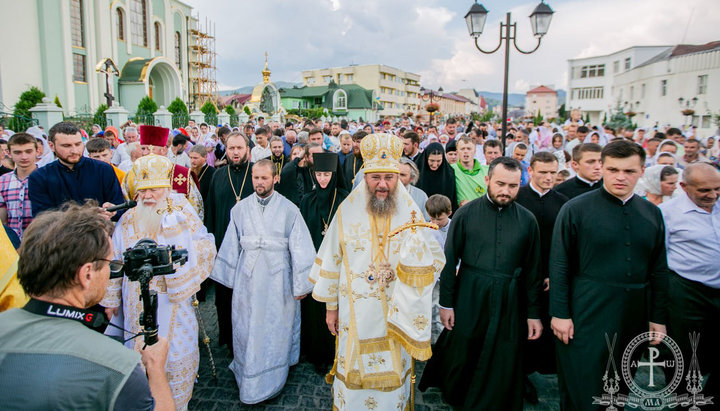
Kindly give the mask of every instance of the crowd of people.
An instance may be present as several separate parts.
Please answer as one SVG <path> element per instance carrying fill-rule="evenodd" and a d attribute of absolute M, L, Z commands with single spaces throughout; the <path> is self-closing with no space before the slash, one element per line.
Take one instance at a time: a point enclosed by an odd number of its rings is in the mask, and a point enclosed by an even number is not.
<path fill-rule="evenodd" d="M 623 346 L 643 331 L 652 332 L 651 345 L 668 335 L 679 344 L 688 361 L 695 352 L 706 380 L 705 395 L 720 394 L 720 357 L 711 346 L 718 332 L 712 320 L 720 313 L 720 145 L 716 136 L 697 136 L 693 128 L 620 129 L 584 124 L 576 111 L 564 124 L 513 122 L 503 141 L 498 123 L 451 117 L 435 125 L 408 116 L 376 122 L 304 120 L 266 123 L 262 117 L 239 126 L 194 124 L 175 129 L 128 123 L 118 128 L 93 126 L 90 134 L 68 122 L 16 132 L 3 129 L 0 144 L 0 219 L 4 225 L 0 308 L 25 307 L 0 314 L 1 385 L 38 380 L 37 368 L 24 366 L 51 354 L 86 370 L 88 378 L 111 379 L 97 405 L 145 409 L 156 405 L 185 410 L 191 398 L 199 364 L 198 306 L 213 288 L 219 333 L 217 344 L 227 346 L 242 403 L 258 404 L 281 393 L 291 367 L 303 358 L 331 383 L 334 409 L 404 409 L 412 400 L 415 360 L 428 361 L 418 388 L 439 387 L 447 404 L 463 409 L 519 409 L 538 400 L 530 373 L 557 374 L 562 409 L 593 409 L 593 396 L 601 396 L 609 354 L 619 365 Z M 149 288 L 157 294 L 160 343 L 146 347 L 142 333 L 143 308 L 139 283 L 116 273 L 129 269 L 122 254 L 144 238 L 189 251 L 187 262 L 169 274 L 153 277 Z M 64 328 L 42 314 L 48 305 L 103 319 L 91 327 L 124 343 L 127 352 L 82 327 Z M 92 357 L 81 357 L 82 346 L 64 349 L 74 332 L 97 351 Z M 618 350 L 608 354 L 605 335 L 616 336 Z M 51 407 L 44 396 L 37 396 L 29 407 Z M 94 401 L 86 398 L 67 403 L 74 409 Z M 692 332 L 701 334 L 699 346 L 687 337 Z M 132 199 L 137 205 L 114 209 Z"/>

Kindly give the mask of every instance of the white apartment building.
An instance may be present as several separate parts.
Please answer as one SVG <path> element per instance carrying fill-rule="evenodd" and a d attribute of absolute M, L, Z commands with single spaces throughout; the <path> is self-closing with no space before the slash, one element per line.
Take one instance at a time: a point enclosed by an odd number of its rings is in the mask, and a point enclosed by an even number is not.
<path fill-rule="evenodd" d="M 569 75 L 566 99 L 566 110 L 579 109 L 583 112 L 583 117 L 589 113 L 591 123 L 600 124 L 607 113 L 609 118 L 618 101 L 627 100 L 621 95 L 613 96 L 613 82 L 616 77 L 646 62 L 661 53 L 671 49 L 671 46 L 634 46 L 608 55 L 568 60 L 568 71 Z"/>
<path fill-rule="evenodd" d="M 328 85 L 332 79 L 336 84 L 356 84 L 366 89 L 373 90 L 377 100 L 382 106 L 381 117 L 399 116 L 410 111 L 417 112 L 422 110 L 420 98 L 420 75 L 414 73 L 406 72 L 396 68 L 379 64 L 371 65 L 353 65 L 341 67 L 307 70 L 302 72 L 303 84 L 307 86 L 321 86 Z"/>
<path fill-rule="evenodd" d="M 626 111 L 631 110 L 637 114 L 633 120 L 641 127 L 663 126 L 667 124 L 674 126 L 683 125 L 693 125 L 697 127 L 697 137 L 704 137 L 715 134 L 717 127 L 713 122 L 713 116 L 720 113 L 720 40 L 702 45 L 679 45 L 659 54 L 652 59 L 628 71 L 616 75 L 613 82 L 612 94 L 615 101 L 620 101 Z M 691 109 L 695 113 L 685 112 L 689 115 L 682 114 L 682 109 Z"/>

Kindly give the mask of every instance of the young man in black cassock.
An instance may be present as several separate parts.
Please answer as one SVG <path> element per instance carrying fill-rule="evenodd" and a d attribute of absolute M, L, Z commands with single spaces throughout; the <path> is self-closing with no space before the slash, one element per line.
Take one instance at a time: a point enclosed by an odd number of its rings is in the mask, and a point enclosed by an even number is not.
<path fill-rule="evenodd" d="M 363 131 L 358 131 L 352 136 L 353 144 L 352 154 L 347 156 L 344 161 L 343 164 L 345 182 L 345 186 L 351 189 L 353 186 L 356 175 L 364 167 L 364 162 L 360 150 L 360 141 L 368 134 Z"/>
<path fill-rule="evenodd" d="M 541 310 L 541 319 L 544 331 L 539 339 L 527 341 L 524 348 L 524 367 L 526 376 L 536 372 L 543 374 L 552 374 L 556 373 L 554 337 L 550 329 L 549 304 L 549 282 L 548 265 L 553 229 L 557 216 L 561 208 L 569 199 L 565 196 L 552 189 L 558 170 L 558 159 L 549 152 L 538 152 L 531 157 L 529 170 L 530 178 L 529 184 L 520 188 L 516 202 L 531 211 L 537 220 L 540 234 L 540 266 L 539 270 L 543 283 L 543 291 L 540 298 Z M 525 399 L 531 403 L 538 403 L 537 391 L 528 378 L 525 379 Z"/>
<path fill-rule="evenodd" d="M 575 177 L 569 179 L 555 187 L 556 191 L 571 199 L 590 191 L 597 189 L 602 185 L 601 146 L 594 143 L 584 143 L 574 147 L 572 151 L 572 167 L 577 173 Z"/>
<path fill-rule="evenodd" d="M 570 201 L 561 209 L 554 228 L 550 259 L 550 304 L 551 326 L 557 338 L 558 378 L 562 409 L 571 410 L 597 409 L 598 405 L 593 405 L 593 396 L 600 397 L 603 393 L 603 378 L 608 362 L 609 351 L 606 342 L 606 334 L 611 341 L 617 336 L 613 354 L 619 374 L 623 351 L 631 339 L 644 332 L 666 333 L 668 268 L 666 259 L 664 222 L 660 210 L 654 205 L 633 193 L 637 180 L 644 174 L 645 154 L 643 148 L 629 141 L 618 140 L 610 143 L 602 149 L 603 186 L 599 189 Z M 628 393 L 628 388 L 621 382 L 620 393 Z M 657 335 L 653 337 L 653 344 L 660 343 Z"/>
<path fill-rule="evenodd" d="M 459 208 L 450 227 L 445 248 L 447 262 L 441 274 L 439 307 L 441 319 L 445 328 L 438 339 L 433 357 L 429 361 L 420 384 L 421 391 L 429 386 L 439 386 L 444 398 L 450 405 L 466 409 L 499 410 L 521 410 L 523 406 L 523 393 L 522 342 L 526 339 L 537 339 L 541 333 L 539 296 L 541 292 L 539 232 L 534 216 L 526 209 L 514 203 L 520 185 L 521 175 L 521 164 L 512 158 L 501 157 L 491 162 L 486 179 L 488 186 L 487 194 Z M 455 268 L 459 259 L 463 261 L 457 274 Z"/>
<path fill-rule="evenodd" d="M 230 221 L 230 210 L 241 200 L 254 192 L 252 181 L 252 163 L 249 161 L 250 157 L 247 137 L 237 131 L 228 135 L 226 142 L 226 157 L 228 164 L 217 169 L 212 178 L 205 205 L 205 225 L 210 233 L 215 237 L 216 247 L 220 248 Z M 232 353 L 232 321 L 231 314 L 232 294 L 233 290 L 215 281 L 215 303 L 218 317 L 219 335 L 218 345 L 227 344 Z"/>

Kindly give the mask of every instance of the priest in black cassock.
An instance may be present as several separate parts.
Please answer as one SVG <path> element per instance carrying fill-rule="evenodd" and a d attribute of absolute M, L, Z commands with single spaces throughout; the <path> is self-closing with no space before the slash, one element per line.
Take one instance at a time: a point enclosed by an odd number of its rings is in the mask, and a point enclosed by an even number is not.
<path fill-rule="evenodd" d="M 358 172 L 363 169 L 364 163 L 360 149 L 360 141 L 368 134 L 362 130 L 356 132 L 352 137 L 353 142 L 352 155 L 348 155 L 343 162 L 343 168 L 345 180 L 345 186 L 349 188 L 353 187 L 355 178 Z"/>
<path fill-rule="evenodd" d="M 437 341 L 434 354 L 425 368 L 420 385 L 421 391 L 430 386 L 439 386 L 446 402 L 455 407 L 483 410 L 521 410 L 523 406 L 523 393 L 522 344 L 524 339 L 537 339 L 541 333 L 539 296 L 541 292 L 539 230 L 533 214 L 515 203 L 521 179 L 521 164 L 513 159 L 501 156 L 490 164 L 486 180 L 488 184 L 487 194 L 459 208 L 452 221 L 445 246 L 446 265 L 441 274 L 440 285 L 440 316 L 445 328 Z M 455 267 L 460 259 L 461 265 L 457 276 Z"/>
<path fill-rule="evenodd" d="M 558 379 L 562 409 L 573 410 L 599 409 L 597 405 L 592 405 L 594 396 L 600 397 L 603 393 L 603 376 L 610 362 L 606 334 L 611 341 L 617 336 L 613 354 L 618 373 L 622 373 L 621 357 L 630 340 L 644 332 L 666 333 L 668 272 L 665 244 L 665 230 L 662 214 L 656 206 L 633 193 L 637 180 L 643 175 L 646 154 L 640 145 L 619 139 L 608 144 L 602 150 L 603 183 L 601 188 L 565 203 L 558 215 L 553 234 L 550 258 L 550 304 L 551 326 L 557 338 Z M 624 383 L 620 381 L 620 392 L 626 394 L 630 391 Z M 615 370 L 609 368 L 608 372 L 611 376 Z M 653 343 L 659 343 L 659 338 L 654 338 Z"/>
<path fill-rule="evenodd" d="M 319 250 L 327 230 L 339 206 L 349 193 L 340 186 L 338 178 L 342 176 L 339 172 L 339 156 L 335 153 L 318 153 L 313 155 L 315 180 L 317 181 L 315 188 L 304 196 L 300 204 L 300 211 L 310 232 L 315 250 Z M 335 350 L 334 343 L 334 337 L 327 331 L 325 303 L 319 302 L 312 298 L 301 299 L 301 354 L 305 355 L 308 361 L 314 365 L 317 372 L 324 376 L 328 371 L 333 362 Z"/>
<path fill-rule="evenodd" d="M 520 188 L 516 202 L 531 211 L 537 220 L 540 234 L 540 265 L 539 270 L 543 283 L 543 292 L 540 298 L 543 333 L 537 340 L 530 340 L 526 342 L 524 350 L 524 368 L 527 376 L 535 372 L 543 374 L 552 374 L 556 373 L 554 337 L 550 328 L 549 305 L 549 282 L 548 265 L 553 229 L 557 216 L 561 208 L 569 199 L 565 196 L 555 191 L 553 187 L 558 170 L 558 160 L 551 152 L 536 152 L 531 158 L 529 171 L 530 177 L 530 183 Z M 530 381 L 525 379 L 525 399 L 531 403 L 537 403 L 537 391 Z"/>
<path fill-rule="evenodd" d="M 577 173 L 575 177 L 569 179 L 555 187 L 556 191 L 571 199 L 585 193 L 599 188 L 602 184 L 601 146 L 594 143 L 583 143 L 574 147 L 572 151 L 572 167 Z"/>
<path fill-rule="evenodd" d="M 230 210 L 241 200 L 254 192 L 252 181 L 252 164 L 249 160 L 250 154 L 247 137 L 238 132 L 232 132 L 226 139 L 226 157 L 228 165 L 218 168 L 213 176 L 205 205 L 205 225 L 215 238 L 216 245 L 219 249 L 221 245 L 230 220 Z M 232 326 L 231 309 L 232 289 L 215 282 L 215 303 L 217 311 L 219 330 L 219 345 L 227 344 L 232 349 Z"/>
<path fill-rule="evenodd" d="M 289 156 L 284 155 L 285 144 L 281 138 L 277 136 L 273 136 L 269 141 L 271 152 L 270 160 L 272 161 L 276 169 L 277 175 L 281 176 L 283 168 L 289 161 Z M 279 182 L 275 186 L 276 191 L 280 183 Z"/>

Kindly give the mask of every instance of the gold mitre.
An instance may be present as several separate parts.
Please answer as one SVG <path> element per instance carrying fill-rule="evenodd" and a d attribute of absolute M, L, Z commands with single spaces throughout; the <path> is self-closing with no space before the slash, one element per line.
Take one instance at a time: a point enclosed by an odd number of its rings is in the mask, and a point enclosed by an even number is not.
<path fill-rule="evenodd" d="M 132 173 L 135 177 L 134 185 L 135 191 L 139 190 L 155 188 L 172 188 L 171 183 L 173 171 L 173 163 L 166 157 L 158 155 L 150 154 L 137 159 L 133 164 Z"/>
<path fill-rule="evenodd" d="M 364 174 L 377 172 L 382 173 L 399 173 L 399 161 L 403 152 L 403 143 L 401 139 L 391 134 L 381 133 L 368 135 L 362 139 L 360 147 L 362 156 L 364 161 Z"/>

